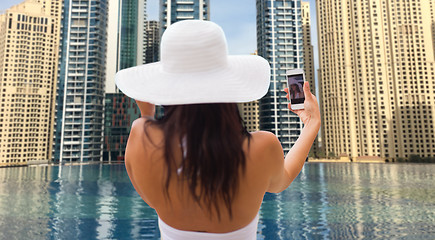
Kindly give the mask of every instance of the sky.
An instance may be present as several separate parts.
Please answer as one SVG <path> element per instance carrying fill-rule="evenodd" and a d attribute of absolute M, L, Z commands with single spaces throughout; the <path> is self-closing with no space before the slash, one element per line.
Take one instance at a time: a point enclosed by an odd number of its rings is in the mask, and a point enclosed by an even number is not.
<path fill-rule="evenodd" d="M 256 48 L 256 0 L 210 0 L 210 20 L 216 23 L 222 27 L 227 38 L 229 54 L 233 55 L 244 54 L 249 54 L 255 52 Z M 310 2 L 311 22 L 311 38 L 314 49 L 315 69 L 318 70 L 318 59 L 317 36 L 316 21 L 315 0 L 307 0 Z M 147 4 L 148 20 L 158 20 L 158 8 L 159 0 L 147 0 Z M 0 0 L 0 10 L 4 10 L 23 1 L 24 0 Z"/>

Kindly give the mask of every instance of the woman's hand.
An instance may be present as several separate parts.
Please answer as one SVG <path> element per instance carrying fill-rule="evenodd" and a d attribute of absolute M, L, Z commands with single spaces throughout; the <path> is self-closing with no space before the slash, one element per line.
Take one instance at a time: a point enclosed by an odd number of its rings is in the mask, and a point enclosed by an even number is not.
<path fill-rule="evenodd" d="M 304 105 L 304 109 L 294 110 L 291 108 L 291 104 L 289 102 L 288 106 L 289 110 L 298 115 L 304 124 L 304 125 L 313 124 L 320 126 L 321 119 L 320 118 L 320 112 L 317 100 L 316 98 L 310 91 L 309 83 L 305 81 L 303 88 L 304 93 L 305 97 Z M 283 90 L 287 93 L 286 98 L 289 99 L 289 91 L 287 87 Z"/>
<path fill-rule="evenodd" d="M 154 117 L 155 111 L 155 105 L 147 102 L 143 102 L 138 100 L 135 100 L 139 108 L 141 113 L 141 117 Z"/>

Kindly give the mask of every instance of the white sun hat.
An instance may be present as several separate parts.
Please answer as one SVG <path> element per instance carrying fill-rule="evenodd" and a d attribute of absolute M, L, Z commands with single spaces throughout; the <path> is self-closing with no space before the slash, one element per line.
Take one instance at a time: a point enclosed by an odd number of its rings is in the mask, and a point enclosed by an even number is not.
<path fill-rule="evenodd" d="M 115 83 L 124 94 L 133 99 L 160 105 L 171 105 L 205 103 L 247 102 L 259 99 L 267 93 L 270 82 L 270 67 L 268 61 L 257 55 L 241 55 L 229 56 L 224 32 L 218 25 L 210 21 L 192 20 L 185 20 L 170 25 L 163 34 L 161 42 L 161 61 L 129 68 L 116 72 Z"/>

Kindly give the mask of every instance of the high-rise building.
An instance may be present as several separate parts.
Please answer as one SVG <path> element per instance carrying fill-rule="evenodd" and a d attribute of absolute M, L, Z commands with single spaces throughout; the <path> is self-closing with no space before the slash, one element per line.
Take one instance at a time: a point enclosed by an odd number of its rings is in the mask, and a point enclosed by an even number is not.
<path fill-rule="evenodd" d="M 238 103 L 238 108 L 242 119 L 248 132 L 254 132 L 260 130 L 259 123 L 259 102 L 260 101 L 256 100 L 254 101 L 243 103 Z M 255 52 L 250 55 L 258 55 L 257 51 L 255 51 Z"/>
<path fill-rule="evenodd" d="M 426 157 L 435 155 L 435 85 L 433 25 L 435 17 L 435 0 L 393 1 L 365 1 L 317 0 L 317 11 L 320 66 L 320 85 L 322 120 L 322 134 L 323 146 L 327 154 L 336 155 L 346 154 L 353 159 L 359 156 L 377 156 L 389 159 L 406 158 L 415 155 Z"/>
<path fill-rule="evenodd" d="M 20 165 L 40 161 L 50 161 L 52 153 L 53 137 L 54 97 L 55 99 L 59 40 L 59 30 L 61 6 L 61 0 L 49 0 L 43 1 L 27 0 L 6 10 L 0 17 L 0 157 L 0 165 Z"/>
<path fill-rule="evenodd" d="M 55 149 L 53 158 L 55 162 L 87 161 L 101 161 L 103 148 L 103 117 L 105 81 L 107 30 L 108 0 L 79 1 L 73 0 L 65 0 L 63 5 L 60 66 L 56 103 Z"/>
<path fill-rule="evenodd" d="M 273 132 L 279 139 L 285 152 L 289 151 L 299 136 L 303 126 L 298 116 L 288 110 L 288 100 L 286 94 L 283 90 L 287 85 L 286 71 L 292 69 L 301 68 L 305 69 L 304 58 L 304 54 L 310 54 L 304 51 L 301 6 L 301 0 L 256 0 L 257 14 L 257 40 L 258 54 L 268 60 L 271 65 L 271 84 L 268 93 L 261 99 L 259 104 L 260 118 L 260 129 Z M 307 74 L 306 80 L 310 81 L 310 85 L 314 87 L 314 74 Z M 312 59 L 311 55 L 308 59 Z"/>
<path fill-rule="evenodd" d="M 118 1 L 110 1 L 108 17 L 108 36 L 112 36 L 107 39 L 106 83 L 106 93 L 119 93 L 119 90 L 115 87 L 114 79 L 116 72 L 123 69 L 139 65 L 144 64 L 146 39 L 145 40 L 146 30 L 146 0 L 120 0 Z"/>
<path fill-rule="evenodd" d="M 125 149 L 131 128 L 132 122 L 136 119 L 141 117 L 141 113 L 134 100 L 121 93 L 106 93 L 105 100 L 105 112 L 104 143 L 103 160 L 105 161 L 124 160 L 125 154 Z"/>
<path fill-rule="evenodd" d="M 116 72 L 126 68 L 137 66 L 145 63 L 146 43 L 146 0 L 121 0 L 119 1 L 111 1 L 109 5 L 108 24 L 108 36 L 116 36 L 118 37 L 108 38 L 107 60 L 106 71 L 106 87 L 104 117 L 104 133 L 103 156 L 104 161 L 120 160 L 124 158 L 126 145 L 131 127 L 131 123 L 140 116 L 140 112 L 134 100 L 127 97 L 116 88 L 114 81 Z"/>
<path fill-rule="evenodd" d="M 145 24 L 145 35 L 144 40 L 145 38 L 144 51 L 144 63 L 150 63 L 159 61 L 159 57 L 160 37 L 159 33 L 160 29 L 160 25 L 158 21 L 146 21 Z"/>
<path fill-rule="evenodd" d="M 316 94 L 315 74 L 314 61 L 314 55 L 313 46 L 311 40 L 311 24 L 310 3 L 308 2 L 301 2 L 302 29 L 303 43 L 304 68 L 305 77 L 307 81 L 309 81 L 310 85 L 310 89 L 313 94 Z M 319 143 L 317 137 L 314 142 L 310 151 L 310 155 L 314 157 L 315 156 L 317 157 L 319 153 Z"/>
<path fill-rule="evenodd" d="M 255 101 L 243 103 L 238 103 L 238 108 L 242 119 L 248 132 L 254 132 L 259 130 L 259 105 L 258 100 Z"/>
<path fill-rule="evenodd" d="M 210 0 L 170 0 L 168 5 L 168 0 L 160 0 L 160 24 L 161 36 L 168 26 L 176 22 L 184 20 L 192 20 L 196 19 L 203 20 L 210 20 Z"/>

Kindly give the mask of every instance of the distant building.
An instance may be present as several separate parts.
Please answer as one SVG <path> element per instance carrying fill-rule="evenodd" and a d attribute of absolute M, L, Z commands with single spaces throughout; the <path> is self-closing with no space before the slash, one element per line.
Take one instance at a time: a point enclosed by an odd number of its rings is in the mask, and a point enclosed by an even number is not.
<path fill-rule="evenodd" d="M 145 21 L 145 35 L 144 40 L 145 38 L 144 51 L 144 63 L 151 63 L 159 61 L 160 36 L 159 33 L 160 29 L 160 25 L 158 21 Z"/>
<path fill-rule="evenodd" d="M 258 100 L 255 101 L 243 103 L 237 103 L 238 107 L 241 117 L 242 118 L 245 125 L 245 128 L 250 132 L 254 132 L 259 130 L 259 104 Z M 257 52 L 253 53 L 251 54 L 253 55 L 257 55 Z"/>
<path fill-rule="evenodd" d="M 105 117 L 104 140 L 104 148 L 103 157 L 104 161 L 124 160 L 125 154 L 125 149 L 132 123 L 135 119 L 140 118 L 141 114 L 134 100 L 121 93 L 107 93 L 105 100 Z"/>
<path fill-rule="evenodd" d="M 238 106 L 241 117 L 243 119 L 246 129 L 250 132 L 254 132 L 259 130 L 259 107 L 258 100 L 254 101 L 245 103 L 239 103 Z"/>
<path fill-rule="evenodd" d="M 147 40 L 146 35 L 147 31 L 146 20 L 146 0 L 121 0 L 119 1 L 111 1 L 109 7 L 109 18 L 108 35 L 117 37 L 109 37 L 108 42 L 108 52 L 105 101 L 104 116 L 104 131 L 103 160 L 106 161 L 120 160 L 124 159 L 125 149 L 132 122 L 140 116 L 140 112 L 134 100 L 129 98 L 119 91 L 114 82 L 116 72 L 126 68 L 144 64 L 146 59 Z"/>
<path fill-rule="evenodd" d="M 300 135 L 303 126 L 298 116 L 288 110 L 289 99 L 285 98 L 286 94 L 283 90 L 287 85 L 286 71 L 292 69 L 301 68 L 307 70 L 307 79 L 314 88 L 314 75 L 311 68 L 305 68 L 304 54 L 309 54 L 308 60 L 312 65 L 312 52 L 304 50 L 304 46 L 312 46 L 304 43 L 303 17 L 301 11 L 301 0 L 256 0 L 257 11 L 257 40 L 258 54 L 268 60 L 271 65 L 271 84 L 268 93 L 259 101 L 260 123 L 260 129 L 272 132 L 278 137 L 282 145 L 284 152 L 288 152 Z"/>
<path fill-rule="evenodd" d="M 56 88 L 60 20 L 61 0 L 52 0 L 40 1 L 28 0 L 10 8 L 0 15 L 0 143 L 0 166 L 11 165 L 20 165 L 42 161 L 47 162 L 52 158 L 53 135 L 53 124 Z"/>
<path fill-rule="evenodd" d="M 147 43 L 146 36 L 146 0 L 120 0 L 118 1 L 110 1 L 108 17 L 108 36 L 110 36 L 107 40 L 106 80 L 106 93 L 118 93 L 119 91 L 115 85 L 114 79 L 116 72 L 123 69 L 144 64 L 145 62 L 145 47 Z"/>
<path fill-rule="evenodd" d="M 313 46 L 311 40 L 311 36 L 310 3 L 308 2 L 301 2 L 302 29 L 303 43 L 304 68 L 305 78 L 310 84 L 310 89 L 313 94 L 316 95 L 315 70 L 314 65 L 314 55 Z M 319 146 L 318 138 L 316 138 L 314 142 L 310 151 L 310 155 L 314 157 L 318 157 L 319 151 L 320 151 Z"/>
<path fill-rule="evenodd" d="M 210 20 L 210 0 L 171 0 L 168 5 L 168 0 L 160 0 L 160 22 L 161 36 L 168 26 L 176 22 L 184 20 L 192 20 L 196 19 L 205 20 Z"/>
<path fill-rule="evenodd" d="M 435 0 L 393 1 L 366 1 L 316 0 L 317 10 L 320 69 L 319 73 L 322 117 L 322 144 L 327 154 L 338 156 L 343 153 L 354 159 L 360 156 L 376 156 L 389 159 L 408 158 L 412 155 L 427 157 L 435 155 L 435 89 L 434 46 Z"/>
<path fill-rule="evenodd" d="M 56 102 L 55 149 L 53 159 L 57 162 L 72 162 L 101 161 L 103 149 L 103 128 L 104 98 L 106 67 L 107 26 L 108 0 L 81 1 L 65 0 L 63 6 L 63 15 L 62 19 L 60 70 Z"/>

